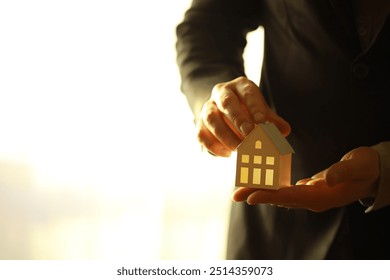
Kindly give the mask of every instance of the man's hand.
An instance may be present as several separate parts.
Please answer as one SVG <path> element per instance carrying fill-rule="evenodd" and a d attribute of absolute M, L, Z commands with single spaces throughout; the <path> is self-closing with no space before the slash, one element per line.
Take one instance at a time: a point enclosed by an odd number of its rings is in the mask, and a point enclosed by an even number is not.
<path fill-rule="evenodd" d="M 250 204 L 257 204 L 261 203 L 274 205 L 289 208 L 305 208 L 317 212 L 321 212 L 332 208 L 341 207 L 362 199 L 376 196 L 377 184 L 380 174 L 379 157 L 377 153 L 374 149 L 366 147 L 361 147 L 348 152 L 339 162 L 334 164 L 327 169 L 318 173 L 310 178 L 305 179 L 298 181 L 296 185 L 282 188 L 277 191 L 271 190 L 262 190 L 251 188 L 238 188 L 233 194 L 233 201 L 246 201 Z"/>
<path fill-rule="evenodd" d="M 291 129 L 289 124 L 282 118 L 270 109 L 258 87 L 251 81 L 244 77 L 240 77 L 236 79 L 225 83 L 217 84 L 213 89 L 210 99 L 206 101 L 202 108 L 200 117 L 197 123 L 198 137 L 199 142 L 211 153 L 220 156 L 230 156 L 231 153 L 252 130 L 256 124 L 268 121 L 273 122 L 279 129 L 284 136 L 288 135 Z"/>

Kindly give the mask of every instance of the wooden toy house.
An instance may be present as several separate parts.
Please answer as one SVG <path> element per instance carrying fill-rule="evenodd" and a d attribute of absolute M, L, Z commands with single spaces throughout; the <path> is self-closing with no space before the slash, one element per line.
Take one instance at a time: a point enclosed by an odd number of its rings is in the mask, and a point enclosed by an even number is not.
<path fill-rule="evenodd" d="M 291 178 L 291 162 L 293 150 L 288 142 L 273 123 L 267 122 L 256 126 L 253 130 L 243 141 L 237 148 L 236 179 L 235 185 L 238 187 L 250 187 L 268 189 L 278 189 L 282 186 L 289 186 Z"/>

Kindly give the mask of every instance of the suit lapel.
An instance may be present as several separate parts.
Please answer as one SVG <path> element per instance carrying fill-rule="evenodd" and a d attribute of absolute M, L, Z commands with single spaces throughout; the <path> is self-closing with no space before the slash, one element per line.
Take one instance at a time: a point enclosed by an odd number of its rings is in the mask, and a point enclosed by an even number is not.
<path fill-rule="evenodd" d="M 360 42 L 358 36 L 356 28 L 355 17 L 354 2 L 358 0 L 328 0 L 329 3 L 333 11 L 338 19 L 343 30 L 342 30 L 352 41 L 356 43 L 360 46 Z M 368 48 L 363 51 L 367 51 L 374 43 L 376 39 L 382 30 L 388 16 L 383 16 L 381 24 L 378 24 L 373 36 L 372 40 Z M 385 5 L 383 8 L 388 12 L 390 3 L 386 2 L 385 1 Z"/>
<path fill-rule="evenodd" d="M 355 34 L 356 32 L 354 15 L 353 4 L 353 0 L 328 0 L 332 8 L 342 27 L 347 34 Z"/>
<path fill-rule="evenodd" d="M 337 20 L 340 24 L 340 32 L 342 36 L 347 39 L 347 43 L 353 52 L 356 57 L 361 51 L 360 42 L 358 36 L 355 23 L 355 18 L 353 4 L 353 0 L 326 0 L 328 1 L 332 11 L 333 11 Z"/>

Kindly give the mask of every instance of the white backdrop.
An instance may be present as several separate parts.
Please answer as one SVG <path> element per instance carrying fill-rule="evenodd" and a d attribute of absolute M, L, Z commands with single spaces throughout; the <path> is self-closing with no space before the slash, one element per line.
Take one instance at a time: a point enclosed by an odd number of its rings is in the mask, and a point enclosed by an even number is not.
<path fill-rule="evenodd" d="M 150 1 L 101 0 L 33 1 L 0 1 L 0 259 L 208 259 L 223 258 L 231 191 L 234 175 L 234 159 L 218 159 L 201 152 L 196 140 L 191 114 L 179 89 L 179 78 L 175 60 L 175 29 L 190 1 L 186 0 Z M 258 80 L 259 51 L 257 46 L 251 55 L 254 66 L 247 71 Z"/>

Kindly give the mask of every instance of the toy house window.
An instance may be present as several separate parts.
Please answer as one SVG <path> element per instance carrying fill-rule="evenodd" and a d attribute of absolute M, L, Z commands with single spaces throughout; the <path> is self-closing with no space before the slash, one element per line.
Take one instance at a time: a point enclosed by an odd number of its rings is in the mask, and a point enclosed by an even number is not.
<path fill-rule="evenodd" d="M 246 167 L 241 167 L 240 170 L 240 183 L 248 183 L 248 173 L 249 169 Z"/>
<path fill-rule="evenodd" d="M 258 139 L 255 143 L 255 149 L 262 149 L 262 142 L 259 140 Z"/>
<path fill-rule="evenodd" d="M 253 159 L 253 163 L 256 164 L 261 164 L 262 162 L 262 156 L 255 155 Z"/>
<path fill-rule="evenodd" d="M 270 186 L 273 185 L 274 171 L 275 170 L 270 169 L 266 169 L 265 180 L 265 184 Z"/>
<path fill-rule="evenodd" d="M 244 163 L 249 163 L 249 155 L 243 154 L 241 157 L 241 162 Z"/>
<path fill-rule="evenodd" d="M 274 165 L 275 163 L 275 158 L 273 157 L 267 156 L 266 159 L 266 164 L 269 165 Z"/>
<path fill-rule="evenodd" d="M 254 168 L 253 170 L 253 174 L 252 183 L 255 184 L 260 185 L 261 179 L 261 169 L 259 168 Z"/>

